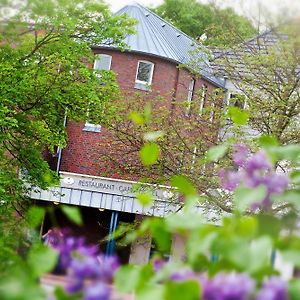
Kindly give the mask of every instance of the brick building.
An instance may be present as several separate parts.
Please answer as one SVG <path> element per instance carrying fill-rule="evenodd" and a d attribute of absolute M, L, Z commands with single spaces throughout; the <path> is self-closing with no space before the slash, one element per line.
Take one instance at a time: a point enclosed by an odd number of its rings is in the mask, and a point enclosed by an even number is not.
<path fill-rule="evenodd" d="M 112 132 L 100 124 L 82 123 L 76 123 L 66 120 L 66 124 L 68 135 L 68 144 L 66 148 L 58 151 L 58 156 L 54 159 L 53 166 L 59 173 L 61 177 L 61 186 L 45 191 L 34 191 L 31 196 L 44 204 L 48 201 L 58 204 L 62 203 L 81 206 L 85 227 L 75 229 L 78 234 L 85 235 L 89 241 L 96 242 L 116 229 L 119 222 L 132 222 L 140 219 L 144 215 L 159 217 L 163 217 L 177 209 L 173 201 L 169 201 L 169 193 L 167 188 L 160 186 L 153 189 L 154 201 L 150 206 L 142 206 L 135 198 L 133 187 L 137 176 L 113 172 L 109 161 L 102 156 L 103 149 L 110 149 L 114 141 L 114 136 Z M 195 76 L 185 68 L 178 67 L 184 64 L 188 64 L 191 60 L 191 53 L 197 49 L 197 45 L 194 40 L 176 28 L 147 9 L 139 5 L 125 6 L 117 14 L 126 14 L 138 20 L 136 27 L 136 34 L 126 37 L 127 50 L 121 51 L 110 45 L 95 45 L 91 47 L 95 55 L 94 69 L 103 70 L 111 70 L 116 73 L 117 81 L 123 95 L 129 99 L 132 94 L 139 93 L 149 99 L 159 96 L 163 97 L 165 107 L 172 110 L 175 102 L 186 101 L 188 110 L 198 89 L 204 90 L 200 100 L 200 111 L 206 104 L 206 94 L 217 88 L 224 88 L 224 80 L 213 76 L 209 66 L 208 60 L 203 52 L 197 50 L 197 54 L 201 59 L 201 72 L 199 76 Z M 139 241 L 132 244 L 130 248 L 118 250 L 118 254 L 123 262 L 143 263 L 149 259 L 151 248 L 151 238 L 145 238 L 143 242 Z M 115 245 L 114 240 L 102 245 L 102 250 L 109 254 L 114 253 Z M 71 226 L 61 214 L 57 216 L 60 226 Z M 174 237 L 172 246 L 173 250 L 180 248 L 181 241 Z M 44 232 L 51 225 L 46 218 L 44 225 Z"/>

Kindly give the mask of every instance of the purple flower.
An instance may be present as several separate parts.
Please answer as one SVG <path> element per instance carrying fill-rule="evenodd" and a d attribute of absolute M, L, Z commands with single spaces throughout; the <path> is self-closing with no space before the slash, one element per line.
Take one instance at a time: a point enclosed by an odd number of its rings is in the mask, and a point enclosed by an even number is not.
<path fill-rule="evenodd" d="M 164 260 L 160 258 L 157 258 L 153 260 L 153 268 L 155 272 L 157 272 L 161 270 L 164 266 L 166 264 L 166 260 L 165 262 Z"/>
<path fill-rule="evenodd" d="M 170 276 L 170 280 L 175 281 L 183 281 L 191 279 L 195 279 L 197 277 L 195 273 L 191 270 L 189 269 L 182 269 L 184 270 L 173 272 Z"/>
<path fill-rule="evenodd" d="M 109 300 L 111 295 L 111 289 L 106 285 L 100 282 L 96 284 L 92 284 L 85 289 L 84 294 L 84 300 Z"/>
<path fill-rule="evenodd" d="M 110 288 L 107 286 L 112 282 L 114 274 L 119 266 L 117 257 L 113 256 L 106 257 L 99 253 L 98 247 L 94 245 L 87 245 L 84 238 L 80 238 L 68 236 L 59 239 L 57 243 L 53 243 L 52 247 L 59 251 L 61 264 L 67 271 L 69 282 L 65 289 L 70 293 L 73 293 L 83 291 L 84 299 L 91 300 L 95 299 L 100 300 L 105 300 L 110 298 Z"/>
<path fill-rule="evenodd" d="M 250 296 L 253 291 L 255 286 L 254 282 L 247 274 L 243 274 L 231 273 L 232 274 L 218 273 L 214 278 L 206 280 L 202 284 L 202 291 L 203 295 L 202 296 L 203 300 L 245 300 L 250 299 Z"/>
<path fill-rule="evenodd" d="M 263 283 L 262 289 L 258 292 L 256 299 L 257 300 L 289 300 L 288 296 L 286 283 L 281 279 L 278 277 L 271 277 Z"/>
<path fill-rule="evenodd" d="M 241 143 L 239 144 L 234 145 L 234 151 L 233 160 L 236 165 L 242 167 L 246 162 L 250 154 L 250 151 L 248 147 L 244 144 Z"/>
<path fill-rule="evenodd" d="M 254 202 L 251 206 L 251 210 L 262 209 L 268 210 L 272 206 L 271 196 L 274 194 L 281 194 L 288 186 L 288 177 L 283 174 L 277 174 L 272 168 L 272 166 L 263 150 L 262 150 L 251 156 L 247 147 L 242 144 L 234 145 L 235 152 L 233 156 L 233 160 L 238 169 L 237 171 L 227 171 L 221 170 L 219 174 L 221 181 L 221 186 L 228 191 L 233 191 L 241 184 L 248 188 L 255 188 L 261 186 L 265 186 L 266 190 L 266 196 L 261 202 Z"/>
<path fill-rule="evenodd" d="M 111 256 L 105 257 L 102 255 L 97 257 L 99 264 L 100 262 L 100 267 L 98 275 L 99 278 L 104 281 L 108 283 L 111 283 L 113 279 L 114 273 L 118 270 L 119 266 L 119 262 L 117 257 L 115 256 Z"/>
<path fill-rule="evenodd" d="M 267 171 L 271 170 L 272 167 L 264 151 L 262 150 L 260 150 L 260 151 L 250 157 L 246 162 L 244 166 L 243 166 L 247 173 L 251 174 L 252 173 L 256 171 Z"/>
<path fill-rule="evenodd" d="M 221 178 L 221 186 L 225 189 L 229 191 L 233 191 L 237 188 L 241 181 L 241 178 L 238 172 L 221 170 L 219 173 L 219 177 Z"/>

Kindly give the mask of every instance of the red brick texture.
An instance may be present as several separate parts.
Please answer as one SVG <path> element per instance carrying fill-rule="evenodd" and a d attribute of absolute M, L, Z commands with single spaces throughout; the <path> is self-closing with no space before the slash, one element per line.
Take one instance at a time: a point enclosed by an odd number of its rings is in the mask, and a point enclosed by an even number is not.
<path fill-rule="evenodd" d="M 117 75 L 117 81 L 123 94 L 129 96 L 135 93 L 140 93 L 148 99 L 152 99 L 158 95 L 164 97 L 164 106 L 170 110 L 184 109 L 184 106 L 174 105 L 186 101 L 189 83 L 192 77 L 185 69 L 177 67 L 175 63 L 160 58 L 139 54 L 127 52 L 121 52 L 113 50 L 102 50 L 98 49 L 94 53 L 108 54 L 112 56 L 112 61 L 111 68 Z M 114 172 L 114 162 L 104 157 L 103 153 L 116 152 L 126 146 L 116 141 L 112 132 L 103 127 L 100 133 L 82 131 L 85 124 L 81 123 L 68 122 L 67 126 L 68 136 L 68 146 L 63 150 L 60 170 L 63 171 L 99 176 L 105 176 L 114 178 L 133 179 L 137 179 L 139 174 L 126 174 L 127 170 Z M 151 91 L 142 91 L 134 88 L 138 61 L 145 60 L 155 63 Z M 210 92 L 216 87 L 202 79 L 196 79 L 195 90 L 199 89 L 205 84 Z M 128 160 L 128 157 L 120 157 L 120 159 Z"/>

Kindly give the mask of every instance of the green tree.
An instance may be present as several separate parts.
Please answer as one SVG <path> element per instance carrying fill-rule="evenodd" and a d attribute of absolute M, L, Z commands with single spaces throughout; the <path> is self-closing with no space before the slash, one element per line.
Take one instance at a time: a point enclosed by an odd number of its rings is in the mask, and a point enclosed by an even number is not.
<path fill-rule="evenodd" d="M 112 43 L 123 48 L 124 35 L 133 32 L 132 26 L 134 21 L 125 16 L 112 16 L 106 5 L 102 1 L 74 0 L 45 1 L 31 0 L 18 2 L 1 0 L 0 23 L 0 96 L 0 194 L 1 206 L 5 202 L 16 200 L 23 195 L 25 187 L 24 182 L 45 188 L 55 181 L 55 175 L 44 160 L 42 154 L 45 150 L 54 154 L 57 147 L 64 147 L 66 143 L 66 133 L 64 125 L 64 117 L 74 120 L 85 120 L 88 107 L 92 106 L 95 114 L 88 116 L 96 122 L 103 117 L 103 112 L 109 100 L 114 99 L 118 94 L 118 89 L 112 73 L 108 72 L 101 75 L 101 85 L 96 75 L 90 67 L 94 58 L 89 45 L 98 45 L 102 43 Z M 22 169 L 22 180 L 17 176 Z"/>
<path fill-rule="evenodd" d="M 203 4 L 195 0 L 188 1 L 184 0 L 166 0 L 160 5 L 152 10 L 160 16 L 169 21 L 184 32 L 197 40 L 204 32 L 208 37 L 206 44 L 217 46 L 226 46 L 236 44 L 243 40 L 251 37 L 255 34 L 255 30 L 252 24 L 246 17 L 236 14 L 233 9 L 230 8 L 222 9 L 211 4 Z"/>

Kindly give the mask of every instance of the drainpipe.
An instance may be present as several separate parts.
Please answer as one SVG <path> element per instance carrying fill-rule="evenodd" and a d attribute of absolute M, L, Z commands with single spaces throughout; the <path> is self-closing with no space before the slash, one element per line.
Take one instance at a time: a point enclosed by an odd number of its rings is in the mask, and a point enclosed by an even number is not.
<path fill-rule="evenodd" d="M 56 173 L 59 174 L 60 167 L 61 163 L 62 153 L 62 148 L 60 147 L 58 147 L 57 151 L 58 161 L 57 159 Z M 63 126 L 66 127 L 67 119 L 67 108 L 65 114 L 63 124 Z"/>

